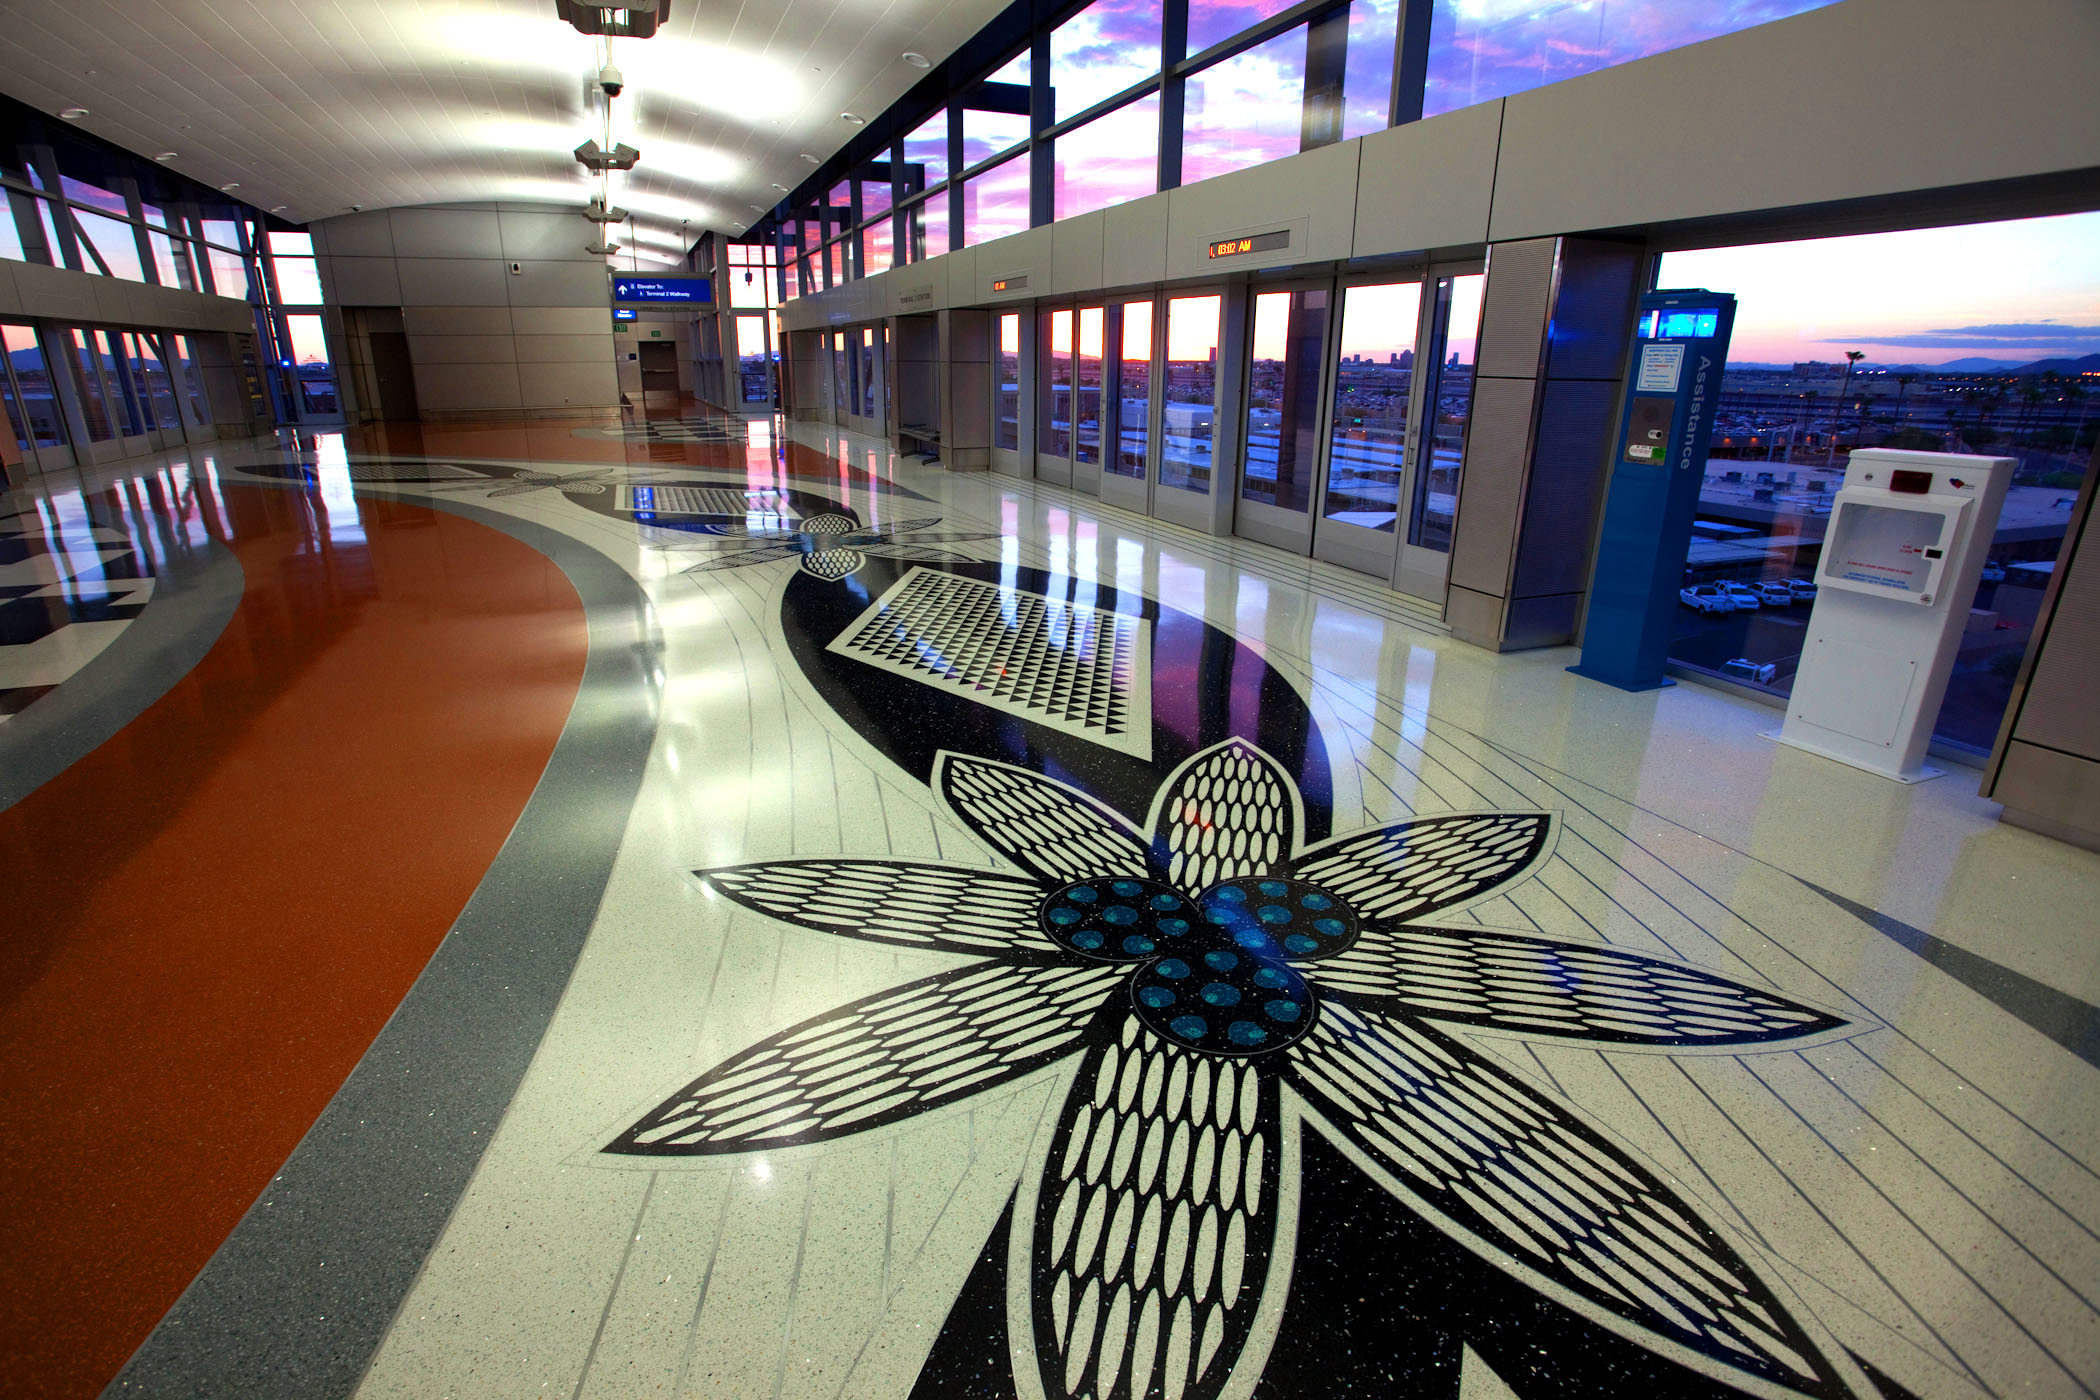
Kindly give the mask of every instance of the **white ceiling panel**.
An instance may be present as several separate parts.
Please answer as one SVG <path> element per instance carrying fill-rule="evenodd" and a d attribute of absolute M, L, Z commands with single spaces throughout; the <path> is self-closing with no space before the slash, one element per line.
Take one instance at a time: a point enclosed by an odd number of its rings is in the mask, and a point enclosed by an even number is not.
<path fill-rule="evenodd" d="M 348 211 L 427 203 L 544 200 L 584 203 L 595 187 L 569 153 L 586 138 L 603 139 L 592 96 L 598 42 L 557 20 L 549 0 L 0 0 L 0 90 L 43 111 L 88 107 L 82 127 L 141 154 L 178 151 L 170 166 L 212 187 L 238 182 L 238 196 L 300 223 Z M 629 84 L 615 106 L 615 137 L 643 150 L 636 171 L 614 177 L 614 202 L 635 212 L 634 242 L 664 244 L 681 227 L 739 232 L 811 171 L 803 152 L 825 159 L 856 132 L 839 114 L 878 115 L 925 74 L 899 59 L 908 50 L 942 60 L 1003 8 L 1002 0 L 674 0 L 671 19 L 652 40 L 613 39 L 611 56 Z"/>

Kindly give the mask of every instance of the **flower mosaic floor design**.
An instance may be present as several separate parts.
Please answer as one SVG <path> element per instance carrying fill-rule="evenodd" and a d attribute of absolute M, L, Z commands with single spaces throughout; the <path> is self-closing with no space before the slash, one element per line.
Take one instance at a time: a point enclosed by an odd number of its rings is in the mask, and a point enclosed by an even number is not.
<path fill-rule="evenodd" d="M 1582 1120 L 1439 1032 L 1438 1020 L 1654 1046 L 1749 1046 L 1817 1035 L 1845 1023 L 1813 1008 L 1706 973 L 1615 950 L 1441 926 L 1436 917 L 1521 882 L 1550 846 L 1552 819 L 1541 812 L 1421 818 L 1300 847 L 1301 806 L 1291 777 L 1256 747 L 1233 740 L 1191 758 L 1161 786 L 1147 835 L 1082 793 L 1022 768 L 949 755 L 935 776 L 943 804 L 1021 874 L 826 857 L 704 871 L 713 889 L 771 918 L 847 937 L 990 956 L 983 964 L 923 979 L 808 1020 L 730 1058 L 622 1134 L 607 1150 L 638 1155 L 716 1155 L 824 1142 L 921 1114 L 1075 1056 L 1080 1062 L 1037 1172 L 1026 1307 L 1009 1320 L 1048 1395 L 1221 1395 L 1235 1375 L 1259 1374 L 1268 1339 L 1253 1336 L 1272 1278 L 1287 1279 L 1297 1187 L 1281 1137 L 1284 1118 L 1306 1118 L 1373 1160 L 1399 1208 L 1419 1211 L 1479 1251 L 1638 1330 L 1652 1346 L 1683 1349 L 1801 1394 L 1848 1394 L 1830 1363 L 1768 1286 L 1696 1211 Z"/>

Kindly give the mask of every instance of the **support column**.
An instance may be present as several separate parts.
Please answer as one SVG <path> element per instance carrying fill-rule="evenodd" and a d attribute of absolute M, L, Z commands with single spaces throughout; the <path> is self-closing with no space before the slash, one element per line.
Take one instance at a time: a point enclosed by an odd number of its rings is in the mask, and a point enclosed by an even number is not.
<path fill-rule="evenodd" d="M 1641 245 L 1574 238 L 1544 238 L 1492 245 L 1489 255 L 1472 406 L 1451 559 L 1447 617 L 1454 636 L 1498 652 L 1572 642 L 1584 603 L 1594 534 L 1631 327 L 1647 254 Z"/>
<path fill-rule="evenodd" d="M 984 309 L 968 308 L 941 311 L 937 369 L 946 370 L 937 379 L 944 384 L 941 406 L 942 432 L 941 459 L 950 471 L 977 471 L 989 468 L 992 353 L 992 313 Z"/>
<path fill-rule="evenodd" d="M 1982 787 L 1982 795 L 2004 804 L 2003 820 L 2094 850 L 2100 850 L 2100 716 L 2091 700 L 2100 686 L 2100 572 L 2100 535 L 2093 528 L 2096 485 L 2100 485 L 2100 450 L 2087 470 Z"/>

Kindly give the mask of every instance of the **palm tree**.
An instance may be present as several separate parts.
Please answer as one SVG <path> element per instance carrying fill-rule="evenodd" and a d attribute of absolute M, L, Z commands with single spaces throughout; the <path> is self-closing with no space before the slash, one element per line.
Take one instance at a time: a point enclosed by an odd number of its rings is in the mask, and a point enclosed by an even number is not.
<path fill-rule="evenodd" d="M 1855 365 L 1864 358 L 1864 352 L 1849 350 L 1845 352 L 1847 361 L 1839 394 L 1835 401 L 1830 438 L 1826 451 L 1826 467 L 1830 466 L 1834 460 L 1835 444 L 1837 433 L 1836 413 L 1841 411 L 1849 385 L 1850 376 Z"/>
<path fill-rule="evenodd" d="M 1898 374 L 1895 378 L 1899 385 L 1899 400 L 1895 416 L 1897 430 L 1902 429 L 1905 402 L 1908 386 L 1915 381 L 1918 376 L 1914 373 L 1905 372 Z"/>

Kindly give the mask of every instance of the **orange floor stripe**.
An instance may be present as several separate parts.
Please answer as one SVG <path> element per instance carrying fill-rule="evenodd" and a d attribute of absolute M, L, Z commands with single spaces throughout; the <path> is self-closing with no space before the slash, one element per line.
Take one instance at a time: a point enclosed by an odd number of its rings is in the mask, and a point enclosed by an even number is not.
<path fill-rule="evenodd" d="M 540 776 L 576 695 L 587 651 L 582 607 L 562 572 L 535 551 L 493 529 L 413 505 L 359 501 L 367 543 L 330 538 L 297 492 L 226 485 L 222 490 L 248 588 L 226 631 L 195 671 L 109 742 L 0 817 L 0 1137 L 0 1177 L 9 1184 L 0 1248 L 8 1279 L 0 1331 L 9 1396 L 88 1397 L 102 1389 L 240 1217 L 358 1060 L 477 885 Z"/>

